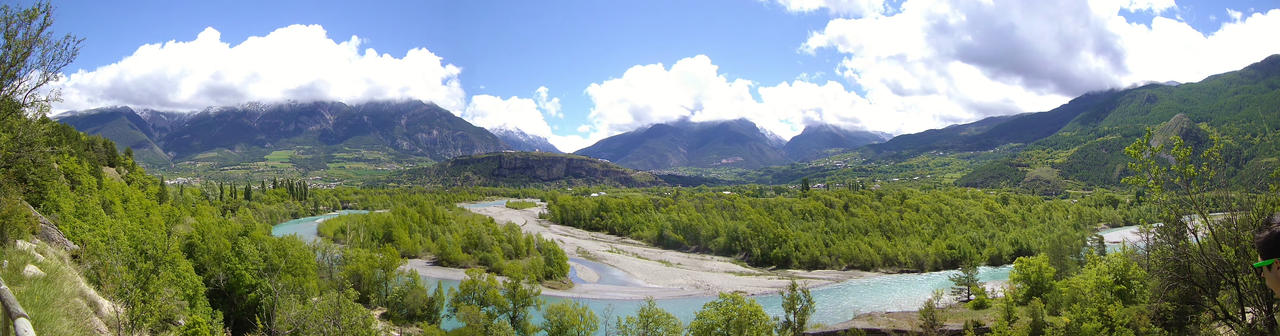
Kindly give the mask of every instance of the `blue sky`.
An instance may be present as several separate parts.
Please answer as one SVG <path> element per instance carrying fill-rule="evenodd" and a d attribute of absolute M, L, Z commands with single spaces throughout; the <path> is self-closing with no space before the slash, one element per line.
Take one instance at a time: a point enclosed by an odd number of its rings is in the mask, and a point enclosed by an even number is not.
<path fill-rule="evenodd" d="M 686 118 L 697 120 L 747 118 L 786 138 L 815 122 L 895 133 L 912 132 L 996 115 L 1049 109 L 1082 92 L 1151 81 L 1193 81 L 1210 74 L 1235 69 L 1280 50 L 1274 39 L 1247 44 L 1238 41 L 1278 31 L 1280 0 L 1189 1 L 1141 0 L 1065 2 L 906 0 L 902 1 L 744 0 L 699 1 L 411 1 L 381 2 L 309 1 L 55 1 L 57 30 L 86 38 L 79 59 L 67 69 L 62 110 L 114 105 L 192 111 L 211 105 L 232 105 L 250 101 L 330 99 L 353 101 L 390 98 L 430 99 L 481 126 L 516 128 L 548 138 L 564 150 L 572 150 L 604 137 L 651 123 Z M 284 72 L 263 64 L 289 65 L 305 58 L 308 66 Z M 265 46 L 239 48 L 249 37 L 263 37 Z M 389 60 L 358 59 L 371 48 Z M 414 49 L 439 59 L 405 56 Z M 1215 38 L 1226 22 L 1236 27 Z M 357 35 L 356 48 L 341 47 Z"/>

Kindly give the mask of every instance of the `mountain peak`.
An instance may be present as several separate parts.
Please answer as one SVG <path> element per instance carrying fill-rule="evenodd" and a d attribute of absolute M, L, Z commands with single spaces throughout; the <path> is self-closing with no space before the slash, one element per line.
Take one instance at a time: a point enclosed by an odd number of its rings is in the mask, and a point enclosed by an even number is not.
<path fill-rule="evenodd" d="M 530 134 L 516 128 L 500 127 L 487 129 L 492 133 L 498 137 L 502 142 L 512 149 L 517 151 L 536 152 L 563 153 L 559 149 L 549 142 L 547 138 Z"/>
<path fill-rule="evenodd" d="M 591 146 L 579 150 L 576 154 L 606 159 L 626 167 L 649 170 L 677 167 L 735 167 L 754 168 L 783 163 L 787 161 L 777 145 L 777 141 L 769 137 L 763 130 L 747 119 L 740 119 L 697 122 L 686 119 L 651 125 L 604 139 Z"/>
<path fill-rule="evenodd" d="M 806 125 L 802 133 L 792 138 L 783 148 L 789 158 L 798 161 L 808 161 L 832 155 L 842 151 L 853 149 L 866 145 L 885 141 L 885 137 L 880 133 L 858 130 L 852 130 L 826 123 Z"/>

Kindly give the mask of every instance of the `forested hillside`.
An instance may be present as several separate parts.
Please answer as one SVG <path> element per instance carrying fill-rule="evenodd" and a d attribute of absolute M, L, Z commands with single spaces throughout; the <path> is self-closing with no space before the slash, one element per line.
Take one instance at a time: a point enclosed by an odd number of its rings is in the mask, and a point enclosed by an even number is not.
<path fill-rule="evenodd" d="M 387 179 L 386 184 L 439 186 L 454 187 L 479 186 L 531 187 L 604 185 L 609 186 L 640 187 L 666 184 L 657 175 L 625 168 L 606 161 L 577 155 L 534 152 L 501 152 L 455 158 L 427 167 L 411 169 L 398 173 Z"/>

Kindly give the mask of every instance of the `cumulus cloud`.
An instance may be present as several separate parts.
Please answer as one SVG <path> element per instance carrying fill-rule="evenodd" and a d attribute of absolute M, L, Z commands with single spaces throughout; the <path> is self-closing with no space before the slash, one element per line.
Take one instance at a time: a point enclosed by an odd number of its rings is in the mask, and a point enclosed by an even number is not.
<path fill-rule="evenodd" d="M 879 117 L 865 99 L 834 81 L 818 84 L 800 80 L 767 86 L 745 79 L 730 79 L 723 75 L 708 56 L 700 55 L 676 61 L 669 69 L 660 63 L 633 66 L 620 77 L 592 84 L 585 91 L 594 104 L 589 116 L 593 124 L 579 131 L 590 131 L 589 139 L 596 140 L 651 124 L 680 120 L 701 121 L 726 120 L 744 118 L 785 139 L 797 135 L 807 124 L 824 123 L 851 128 L 863 129 L 892 124 L 898 122 Z"/>
<path fill-rule="evenodd" d="M 452 111 L 459 111 L 465 103 L 465 95 L 458 80 L 460 68 L 442 62 L 441 58 L 425 48 L 412 49 L 400 57 L 379 53 L 371 48 L 361 50 L 362 39 L 355 36 L 340 42 L 330 38 L 320 25 L 294 25 L 278 29 L 264 36 L 253 36 L 236 45 L 222 41 L 220 32 L 208 27 L 190 41 L 172 41 L 141 46 L 131 55 L 115 63 L 89 71 L 81 70 L 68 76 L 55 86 L 62 90 L 63 102 L 54 106 L 58 110 L 78 110 L 110 105 L 123 105 L 168 110 L 198 110 L 209 106 L 236 105 L 251 101 L 272 102 L 291 100 L 335 100 L 351 103 L 379 100 L 414 99 L 433 102 Z"/>
<path fill-rule="evenodd" d="M 836 18 L 803 42 L 801 50 L 812 53 L 820 49 L 831 49 L 845 56 L 836 70 L 840 76 L 862 93 L 869 109 L 882 119 L 858 118 L 868 128 L 896 133 L 913 132 L 994 115 L 1047 110 L 1085 92 L 1126 86 L 1151 81 L 1197 81 L 1206 76 L 1243 67 L 1280 50 L 1280 40 L 1269 37 L 1280 29 L 1280 10 L 1255 14 L 1243 20 L 1224 24 L 1217 32 L 1205 36 L 1180 20 L 1157 16 L 1150 25 L 1129 22 L 1120 14 L 1121 10 L 1160 13 L 1177 8 L 1173 1 L 1103 0 L 1068 2 L 906 0 L 894 15 L 859 18 Z"/>
<path fill-rule="evenodd" d="M 549 97 L 549 89 L 543 85 L 536 90 L 534 96 L 536 100 L 538 108 L 545 112 L 547 116 L 559 118 L 564 118 L 562 111 L 562 106 L 558 97 Z"/>
<path fill-rule="evenodd" d="M 474 125 L 489 129 L 503 129 L 518 130 L 527 134 L 547 138 L 550 143 L 563 151 L 572 152 L 591 144 L 581 136 L 571 135 L 565 136 L 554 134 L 545 117 L 559 113 L 559 103 L 558 98 L 547 100 L 547 87 L 541 87 L 534 93 L 535 99 L 516 97 L 503 98 L 490 95 L 474 95 L 460 116 Z"/>
<path fill-rule="evenodd" d="M 662 63 L 632 66 L 620 77 L 589 85 L 585 91 L 594 105 L 589 114 L 592 125 L 591 138 L 601 138 L 627 131 L 645 125 L 688 118 L 697 121 L 750 117 L 758 111 L 751 93 L 753 82 L 741 79 L 730 80 L 718 73 L 718 69 L 705 54 L 678 60 L 669 70 Z"/>

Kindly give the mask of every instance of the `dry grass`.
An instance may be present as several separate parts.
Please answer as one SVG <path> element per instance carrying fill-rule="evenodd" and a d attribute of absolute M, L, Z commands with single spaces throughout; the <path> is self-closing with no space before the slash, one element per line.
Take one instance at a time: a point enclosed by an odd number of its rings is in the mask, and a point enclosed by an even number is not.
<path fill-rule="evenodd" d="M 0 268 L 0 274 L 30 318 L 36 332 L 41 335 L 100 335 L 109 333 L 104 323 L 95 314 L 90 302 L 99 302 L 82 289 L 80 276 L 65 254 L 42 243 L 29 251 L 13 246 L 0 250 L 0 256 L 7 264 Z M 29 278 L 22 274 L 24 266 L 33 264 L 47 275 Z M 43 261 L 39 261 L 33 252 L 38 253 L 45 257 Z"/>

